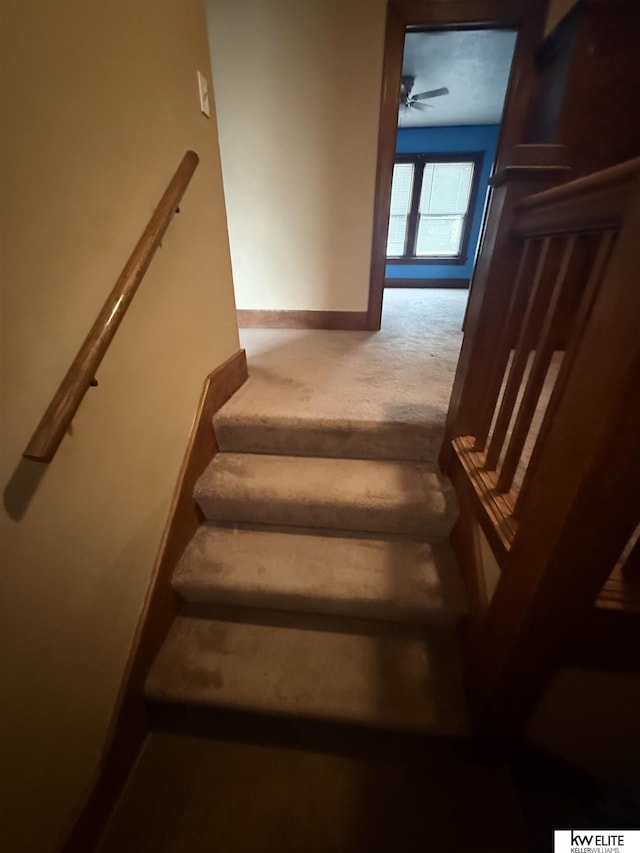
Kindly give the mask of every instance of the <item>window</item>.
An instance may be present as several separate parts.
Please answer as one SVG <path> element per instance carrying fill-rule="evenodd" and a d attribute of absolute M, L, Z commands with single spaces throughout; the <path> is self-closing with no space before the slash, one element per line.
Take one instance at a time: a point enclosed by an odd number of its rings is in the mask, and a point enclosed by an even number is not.
<path fill-rule="evenodd" d="M 482 162 L 482 153 L 447 155 L 431 154 L 399 155 L 394 163 L 387 248 L 387 259 L 394 263 L 466 263 L 469 232 Z"/>

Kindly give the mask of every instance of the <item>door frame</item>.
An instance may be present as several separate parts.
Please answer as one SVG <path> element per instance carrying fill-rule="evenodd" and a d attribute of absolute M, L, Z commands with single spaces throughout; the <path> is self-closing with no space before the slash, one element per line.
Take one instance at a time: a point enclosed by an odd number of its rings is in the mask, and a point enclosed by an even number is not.
<path fill-rule="evenodd" d="M 534 56 L 544 32 L 548 3 L 543 0 L 389 0 L 387 8 L 374 206 L 369 294 L 367 312 L 367 330 L 380 330 L 386 262 L 386 244 L 397 127 L 398 97 L 401 81 L 405 31 L 407 27 L 422 27 L 433 30 L 472 26 L 518 29 L 518 33 L 505 102 L 494 166 L 495 172 L 505 164 L 512 148 L 523 141 L 525 122 L 534 75 Z"/>

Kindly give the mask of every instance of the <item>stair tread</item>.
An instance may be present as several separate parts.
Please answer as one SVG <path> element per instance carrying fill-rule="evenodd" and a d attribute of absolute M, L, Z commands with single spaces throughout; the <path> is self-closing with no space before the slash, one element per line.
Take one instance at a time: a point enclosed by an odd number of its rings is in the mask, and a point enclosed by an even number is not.
<path fill-rule="evenodd" d="M 443 632 L 427 637 L 358 634 L 210 620 L 180 615 L 175 621 L 146 681 L 146 697 L 157 702 L 179 703 L 336 722 L 346 722 L 385 728 L 457 735 L 468 733 L 461 687 L 459 654 L 454 637 Z"/>
<path fill-rule="evenodd" d="M 466 610 L 464 589 L 449 545 L 446 541 L 426 543 L 394 538 L 362 538 L 337 535 L 319 535 L 317 531 L 292 532 L 264 531 L 216 527 L 204 524 L 199 528 L 179 562 L 173 577 L 173 586 L 186 601 L 344 615 L 355 617 L 436 624 L 456 621 Z"/>
<path fill-rule="evenodd" d="M 374 421 L 348 417 L 329 419 L 304 412 L 292 414 L 246 411 L 231 407 L 227 404 L 212 418 L 219 450 L 227 452 L 346 458 L 436 462 L 444 434 L 444 417 L 441 411 L 422 412 L 418 420 Z"/>
<path fill-rule="evenodd" d="M 410 463 L 375 460 L 226 453 L 218 453 L 196 484 L 195 496 L 207 519 L 216 521 L 274 524 L 429 536 L 447 536 L 456 514 L 452 488 L 435 467 L 425 463 Z"/>

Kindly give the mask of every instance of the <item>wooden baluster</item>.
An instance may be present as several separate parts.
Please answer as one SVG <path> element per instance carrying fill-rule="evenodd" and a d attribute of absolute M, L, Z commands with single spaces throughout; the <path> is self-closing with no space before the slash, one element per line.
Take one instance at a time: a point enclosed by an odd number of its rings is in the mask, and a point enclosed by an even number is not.
<path fill-rule="evenodd" d="M 494 363 L 492 374 L 488 377 L 484 387 L 485 391 L 482 402 L 482 408 L 477 420 L 474 450 L 482 452 L 485 448 L 507 369 L 511 352 L 514 348 L 519 334 L 521 321 L 524 315 L 529 294 L 529 282 L 531 278 L 531 270 L 538 267 L 542 245 L 540 240 L 526 240 L 524 243 L 506 320 L 494 354 Z"/>
<path fill-rule="evenodd" d="M 561 335 L 565 335 L 570 319 L 574 316 L 595 258 L 597 243 L 592 237 L 570 237 L 566 242 L 565 252 L 548 305 L 540 338 L 536 345 L 534 358 L 499 475 L 497 485 L 498 489 L 505 492 L 510 490 L 523 451 L 557 343 Z"/>
<path fill-rule="evenodd" d="M 590 312 L 615 242 L 615 232 L 606 232 L 602 235 L 593 239 L 592 247 L 594 259 L 590 269 L 585 277 L 586 284 L 572 325 L 572 339 L 570 347 L 566 352 L 561 369 L 556 381 L 526 472 L 514 506 L 514 516 L 519 516 L 522 508 L 526 501 L 531 484 L 536 475 L 540 449 L 543 445 L 545 436 L 553 419 L 555 410 L 561 397 L 574 355 L 579 337 Z M 564 332 L 560 321 L 558 334 L 561 338 Z"/>
<path fill-rule="evenodd" d="M 446 436 L 440 462 L 446 468 L 451 458 L 451 439 L 458 436 L 478 435 L 484 423 L 485 407 L 492 393 L 499 393 L 502 377 L 494 361 L 496 344 L 503 330 L 521 257 L 521 245 L 511 234 L 514 210 L 524 198 L 566 180 L 570 170 L 561 163 L 564 153 L 563 145 L 521 145 L 514 149 L 510 165 L 502 169 L 490 181 L 491 193 L 486 220 L 487 224 L 479 251 L 473 277 L 465 326 L 465 333 L 447 417 Z"/>
<path fill-rule="evenodd" d="M 514 408 L 530 356 L 536 344 L 559 268 L 566 248 L 562 241 L 547 238 L 544 242 L 535 274 L 513 359 L 495 425 L 486 455 L 486 468 L 493 471 L 497 468 L 504 443 L 512 417 Z"/>

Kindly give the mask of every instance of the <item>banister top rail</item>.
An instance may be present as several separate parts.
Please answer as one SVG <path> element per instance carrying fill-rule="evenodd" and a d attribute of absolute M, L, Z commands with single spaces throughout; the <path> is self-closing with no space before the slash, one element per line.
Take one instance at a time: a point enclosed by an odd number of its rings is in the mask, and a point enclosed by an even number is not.
<path fill-rule="evenodd" d="M 51 461 L 84 396 L 94 379 L 95 373 L 104 356 L 137 289 L 174 214 L 199 162 L 198 155 L 192 151 L 187 151 L 178 167 L 116 283 L 33 435 L 23 455 L 27 459 L 44 462 Z"/>
<path fill-rule="evenodd" d="M 511 234 L 518 238 L 546 237 L 615 229 L 619 226 L 632 193 L 632 188 L 640 176 L 640 157 L 528 197 L 517 205 Z"/>

